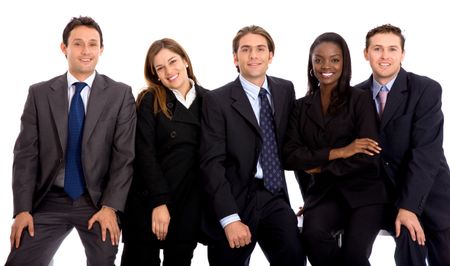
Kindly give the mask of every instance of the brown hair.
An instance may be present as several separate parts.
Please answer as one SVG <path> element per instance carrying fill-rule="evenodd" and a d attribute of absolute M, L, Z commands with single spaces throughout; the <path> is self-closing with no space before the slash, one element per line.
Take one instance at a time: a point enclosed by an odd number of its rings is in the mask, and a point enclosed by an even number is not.
<path fill-rule="evenodd" d="M 193 80 L 195 84 L 197 84 L 197 80 L 194 74 L 193 69 L 190 58 L 180 44 L 178 44 L 174 39 L 165 38 L 156 41 L 152 43 L 148 50 L 145 61 L 144 70 L 144 74 L 147 84 L 147 88 L 140 93 L 137 98 L 137 107 L 141 104 L 143 98 L 146 94 L 150 92 L 154 94 L 154 113 L 162 112 L 166 117 L 171 118 L 172 115 L 166 105 L 167 94 L 166 89 L 162 83 L 159 79 L 156 72 L 154 64 L 154 59 L 157 54 L 164 48 L 169 50 L 179 55 L 182 59 L 186 61 L 188 65 L 187 70 L 188 77 Z"/>
<path fill-rule="evenodd" d="M 366 38 L 366 47 L 365 49 L 367 50 L 370 44 L 370 38 L 377 34 L 381 34 L 392 33 L 396 35 L 400 38 L 401 42 L 401 47 L 402 51 L 404 51 L 405 39 L 400 28 L 397 27 L 390 24 L 384 24 L 384 25 L 374 28 L 367 33 Z"/>

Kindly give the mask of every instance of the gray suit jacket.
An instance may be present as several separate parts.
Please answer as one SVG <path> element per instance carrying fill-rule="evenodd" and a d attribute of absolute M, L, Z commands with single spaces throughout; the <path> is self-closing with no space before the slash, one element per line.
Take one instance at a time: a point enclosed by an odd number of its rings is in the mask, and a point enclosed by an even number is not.
<path fill-rule="evenodd" d="M 82 150 L 82 162 L 87 189 L 92 200 L 98 207 L 105 205 L 123 211 L 132 176 L 132 162 L 134 158 L 134 146 L 136 115 L 135 110 L 135 102 L 130 87 L 122 83 L 116 82 L 106 76 L 97 73 L 92 86 L 87 108 L 83 135 Z M 53 184 L 58 173 L 64 166 L 65 162 L 68 124 L 68 92 L 67 75 L 65 74 L 47 81 L 32 85 L 29 90 L 28 96 L 21 119 L 21 129 L 14 148 L 13 179 L 14 216 L 23 211 L 33 211 L 40 203 Z"/>

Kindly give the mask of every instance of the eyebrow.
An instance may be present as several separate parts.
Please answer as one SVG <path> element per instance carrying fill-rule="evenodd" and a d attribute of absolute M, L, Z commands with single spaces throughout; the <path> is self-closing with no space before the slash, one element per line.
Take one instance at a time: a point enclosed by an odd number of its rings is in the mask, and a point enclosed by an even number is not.
<path fill-rule="evenodd" d="M 177 57 L 175 55 L 171 57 L 167 60 L 170 61 L 175 58 Z M 154 66 L 155 68 L 160 67 L 163 65 L 159 64 Z"/>
<path fill-rule="evenodd" d="M 243 48 L 250 48 L 255 47 L 259 48 L 262 47 L 267 48 L 268 46 L 264 44 L 261 44 L 253 46 L 249 45 L 243 45 L 239 47 L 240 49 Z"/>

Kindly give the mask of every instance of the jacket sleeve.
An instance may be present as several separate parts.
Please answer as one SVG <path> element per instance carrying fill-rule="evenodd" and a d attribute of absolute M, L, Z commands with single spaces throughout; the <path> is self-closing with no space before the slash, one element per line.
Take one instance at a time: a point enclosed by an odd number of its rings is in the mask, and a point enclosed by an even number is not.
<path fill-rule="evenodd" d="M 411 132 L 404 132 L 411 135 L 409 155 L 405 155 L 408 161 L 406 161 L 407 165 L 406 174 L 402 177 L 403 186 L 400 191 L 400 197 L 398 198 L 397 207 L 407 209 L 414 212 L 419 215 L 424 211 L 423 207 L 441 167 L 440 166 L 443 154 L 442 148 L 443 140 L 443 127 L 444 119 L 441 107 L 441 102 L 442 88 L 437 82 L 431 80 L 422 86 L 425 87 L 419 96 L 420 97 L 414 110 L 412 121 Z"/>
<path fill-rule="evenodd" d="M 122 101 L 119 113 L 118 114 L 113 138 L 111 158 L 110 157 L 109 179 L 102 195 L 101 205 L 105 205 L 123 212 L 128 192 L 131 184 L 133 172 L 133 162 L 135 155 L 134 145 L 135 143 L 136 121 L 136 114 L 135 101 L 130 87 L 126 87 L 122 95 Z"/>
<path fill-rule="evenodd" d="M 202 127 L 200 153 L 201 157 L 200 161 L 200 165 L 202 173 L 203 182 L 206 193 L 215 212 L 216 218 L 219 220 L 227 216 L 238 212 L 237 204 L 231 191 L 231 187 L 226 177 L 226 148 L 227 144 L 226 133 L 226 121 L 223 113 L 216 99 L 209 93 L 203 98 Z"/>
<path fill-rule="evenodd" d="M 140 179 L 137 183 L 145 185 L 139 190 L 145 190 L 149 192 L 150 206 L 155 207 L 169 202 L 170 188 L 165 177 L 157 156 L 156 140 L 157 122 L 157 117 L 154 113 L 154 98 L 152 93 L 147 93 L 144 97 L 138 109 L 137 114 L 136 152 L 136 158 L 135 162 L 136 172 L 135 178 Z"/>
<path fill-rule="evenodd" d="M 28 95 L 21 118 L 21 125 L 20 132 L 14 147 L 14 153 L 13 172 L 12 183 L 14 203 L 14 217 L 19 213 L 25 211 L 32 211 L 34 190 L 38 176 L 39 166 L 39 131 L 36 107 L 35 102 L 35 97 L 33 87 L 30 87 Z"/>

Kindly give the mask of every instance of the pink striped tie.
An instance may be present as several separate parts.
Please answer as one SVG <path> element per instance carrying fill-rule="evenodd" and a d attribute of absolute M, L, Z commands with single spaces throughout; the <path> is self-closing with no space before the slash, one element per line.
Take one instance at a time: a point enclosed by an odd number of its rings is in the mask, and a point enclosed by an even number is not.
<path fill-rule="evenodd" d="M 381 117 L 384 110 L 387 98 L 388 92 L 386 86 L 382 86 L 378 94 L 380 106 L 379 104 L 379 113 L 380 117 Z"/>

